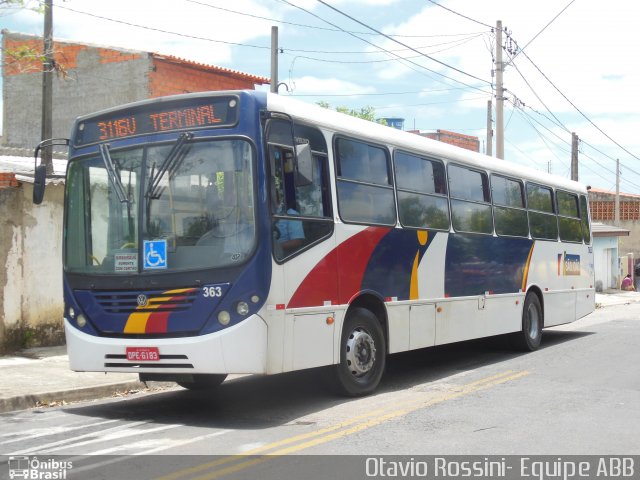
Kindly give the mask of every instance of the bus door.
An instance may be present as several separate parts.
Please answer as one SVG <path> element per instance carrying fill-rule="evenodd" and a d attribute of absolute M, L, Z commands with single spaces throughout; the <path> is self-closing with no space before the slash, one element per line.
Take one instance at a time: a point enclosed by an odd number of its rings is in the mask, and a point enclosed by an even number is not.
<path fill-rule="evenodd" d="M 289 117 L 272 114 L 266 125 L 267 151 L 269 166 L 269 186 L 272 222 L 272 250 L 275 264 L 273 271 L 273 288 L 280 288 L 278 293 L 287 309 L 286 320 L 288 331 L 285 336 L 291 339 L 289 354 L 285 345 L 285 369 L 297 369 L 333 363 L 333 324 L 327 325 L 327 317 L 333 315 L 332 307 L 337 301 L 337 279 L 336 262 L 332 260 L 334 256 L 335 241 L 333 235 L 334 225 L 331 202 L 327 143 L 321 131 L 314 127 L 292 123 Z M 304 314 L 295 314 L 295 308 L 305 308 Z"/>

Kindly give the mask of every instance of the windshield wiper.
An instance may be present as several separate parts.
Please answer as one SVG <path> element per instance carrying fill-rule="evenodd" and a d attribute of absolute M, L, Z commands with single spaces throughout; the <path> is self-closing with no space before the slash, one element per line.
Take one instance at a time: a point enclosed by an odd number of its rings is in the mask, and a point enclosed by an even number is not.
<path fill-rule="evenodd" d="M 129 199 L 119 176 L 116 170 L 115 165 L 110 155 L 108 144 L 101 144 L 99 147 L 102 159 L 108 174 L 110 180 L 114 187 L 118 200 L 122 203 L 130 203 Z"/>
<path fill-rule="evenodd" d="M 193 133 L 189 132 L 185 132 L 180 135 L 155 175 L 151 171 L 148 190 L 147 188 L 146 196 L 151 199 L 159 199 L 165 187 L 160 187 L 162 180 L 168 171 L 170 178 L 174 177 L 175 171 L 179 168 L 190 148 L 187 144 L 193 137 Z"/>

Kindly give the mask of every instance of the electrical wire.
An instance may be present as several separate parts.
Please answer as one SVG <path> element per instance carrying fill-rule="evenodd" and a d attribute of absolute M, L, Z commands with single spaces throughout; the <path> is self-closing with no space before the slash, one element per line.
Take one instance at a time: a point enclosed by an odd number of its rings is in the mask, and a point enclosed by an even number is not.
<path fill-rule="evenodd" d="M 417 73 L 422 74 L 433 80 L 448 86 L 452 86 L 451 85 L 441 80 L 435 78 L 408 65 L 407 63 L 415 66 L 422 70 L 425 70 L 434 74 L 470 88 L 485 93 L 489 93 L 484 90 L 476 86 L 474 86 L 453 78 L 424 66 L 410 60 L 402 61 L 402 57 L 390 51 L 356 35 L 347 31 L 323 18 L 304 8 L 294 4 L 286 0 L 278 0 L 281 2 L 298 9 L 328 24 L 337 28 L 355 38 L 374 47 L 375 48 L 392 56 L 398 59 L 401 64 Z M 401 42 L 397 42 L 404 46 Z M 292 68 L 291 66 L 290 71 L 291 73 Z"/>
<path fill-rule="evenodd" d="M 457 68 L 419 51 L 401 42 L 365 23 L 327 3 L 323 0 L 315 0 L 330 9 L 346 17 L 362 26 L 371 30 L 386 38 L 427 58 L 445 67 L 455 71 L 461 74 L 486 84 L 491 85 L 491 83 L 474 75 Z"/>
<path fill-rule="evenodd" d="M 184 0 L 187 2 L 234 14 L 245 16 L 270 22 L 312 29 L 335 32 L 343 32 L 343 30 L 335 28 L 331 28 L 302 24 L 275 19 L 238 11 L 213 5 L 197 0 Z M 424 38 L 445 37 L 466 35 L 468 34 L 451 34 L 429 35 L 406 35 L 394 34 L 390 36 L 402 38 Z M 361 32 L 353 31 L 352 33 L 360 35 L 377 35 L 376 33 L 368 32 Z"/>
<path fill-rule="evenodd" d="M 513 59 L 514 58 L 521 52 L 525 49 L 548 27 L 570 6 L 575 2 L 575 0 L 571 0 L 561 11 L 538 32 L 524 47 L 520 48 L 518 48 L 518 52 L 514 55 Z"/>
<path fill-rule="evenodd" d="M 640 158 L 625 147 L 615 140 L 605 132 L 597 125 L 572 102 L 541 70 L 530 58 L 525 52 L 521 52 L 537 70 L 570 105 L 585 119 L 604 136 L 620 148 L 629 155 L 635 159 L 640 160 Z"/>
<path fill-rule="evenodd" d="M 482 25 L 491 29 L 495 28 L 492 26 L 479 21 L 460 13 L 453 10 L 438 3 L 433 0 L 426 0 L 433 4 L 456 15 L 471 21 L 478 24 Z"/>

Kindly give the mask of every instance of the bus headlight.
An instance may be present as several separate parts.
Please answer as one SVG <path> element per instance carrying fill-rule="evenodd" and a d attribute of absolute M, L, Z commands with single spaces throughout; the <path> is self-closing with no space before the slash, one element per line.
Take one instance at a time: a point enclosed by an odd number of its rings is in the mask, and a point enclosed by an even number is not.
<path fill-rule="evenodd" d="M 79 314 L 77 317 L 76 321 L 78 326 L 81 328 L 82 328 L 87 324 L 87 320 L 85 316 L 83 314 Z"/>
<path fill-rule="evenodd" d="M 74 319 L 76 314 L 74 309 L 73 307 L 69 307 L 68 312 L 69 317 L 72 319 Z"/>
<path fill-rule="evenodd" d="M 229 312 L 228 312 L 224 310 L 219 312 L 218 317 L 217 317 L 220 324 L 224 325 L 228 325 L 230 321 L 231 318 Z"/>
<path fill-rule="evenodd" d="M 239 301 L 236 308 L 238 314 L 242 315 L 243 316 L 247 315 L 249 312 L 249 306 L 246 302 L 242 301 Z"/>

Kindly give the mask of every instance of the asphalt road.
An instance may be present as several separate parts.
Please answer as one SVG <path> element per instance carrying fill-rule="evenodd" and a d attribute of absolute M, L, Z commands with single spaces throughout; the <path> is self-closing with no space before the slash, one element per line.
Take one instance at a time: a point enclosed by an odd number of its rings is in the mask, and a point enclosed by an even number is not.
<path fill-rule="evenodd" d="M 74 463 L 66 478 L 160 478 L 176 480 L 186 478 L 288 478 L 280 456 L 290 463 L 301 462 L 318 474 L 326 463 L 342 472 L 344 460 L 333 455 L 480 455 L 553 455 L 640 455 L 640 304 L 606 307 L 573 324 L 545 330 L 541 350 L 527 354 L 513 353 L 500 338 L 486 339 L 391 356 L 380 390 L 375 395 L 358 399 L 338 398 L 325 390 L 322 369 L 268 377 L 249 376 L 226 381 L 217 392 L 191 392 L 177 388 L 154 393 L 0 415 L 0 455 L 65 459 Z M 8 466 L 0 464 L 0 479 Z M 319 457 L 288 457 L 301 454 Z"/>

